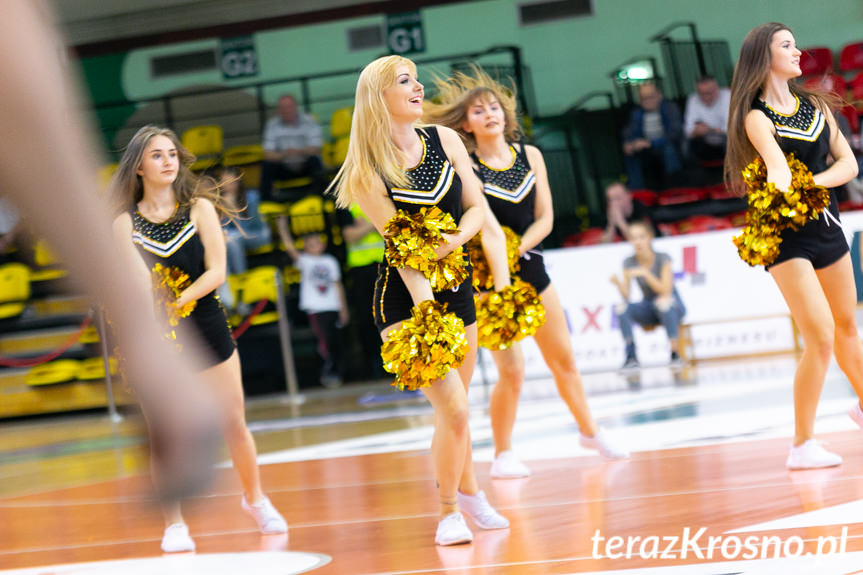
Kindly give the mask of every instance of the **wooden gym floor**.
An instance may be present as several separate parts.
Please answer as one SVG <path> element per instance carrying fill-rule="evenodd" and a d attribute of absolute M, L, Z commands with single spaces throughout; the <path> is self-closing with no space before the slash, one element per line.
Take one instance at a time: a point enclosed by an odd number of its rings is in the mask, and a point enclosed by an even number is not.
<path fill-rule="evenodd" d="M 710 365 L 675 372 L 662 368 L 645 369 L 640 375 L 597 374 L 585 377 L 593 412 L 612 436 L 636 450 L 629 461 L 606 462 L 577 446 L 577 431 L 548 381 L 527 382 L 515 435 L 515 448 L 534 472 L 527 480 L 492 480 L 489 476 L 491 449 L 484 387 L 471 388 L 472 428 L 479 481 L 493 503 L 512 521 L 510 530 L 478 531 L 471 546 L 435 547 L 436 497 L 428 448 L 432 416 L 421 397 L 398 400 L 379 385 L 309 394 L 307 403 L 295 408 L 279 397 L 249 401 L 249 420 L 259 446 L 265 490 L 290 523 L 289 537 L 259 536 L 252 520 L 240 510 L 240 487 L 231 468 L 219 468 L 215 484 L 183 507 L 198 553 L 161 558 L 159 546 L 163 520 L 148 494 L 144 443 L 134 414 L 118 425 L 99 414 L 3 423 L 0 427 L 0 573 L 38 575 L 69 573 L 241 573 L 255 574 L 436 573 L 494 574 L 587 573 L 713 575 L 728 573 L 848 575 L 863 572 L 863 435 L 843 413 L 855 400 L 837 369 L 830 372 L 819 412 L 818 436 L 846 459 L 840 468 L 789 473 L 784 467 L 791 430 L 791 379 L 794 357 Z M 774 535 L 787 552 L 776 553 L 775 545 L 749 561 L 736 542 Z M 820 536 L 824 552 L 844 541 L 844 553 L 816 556 Z M 608 549 L 596 537 L 621 537 L 621 546 Z M 702 527 L 706 530 L 694 543 L 681 544 L 687 528 L 693 537 Z M 597 557 L 625 550 L 630 545 L 630 557 Z M 709 557 L 709 536 L 720 537 Z"/>

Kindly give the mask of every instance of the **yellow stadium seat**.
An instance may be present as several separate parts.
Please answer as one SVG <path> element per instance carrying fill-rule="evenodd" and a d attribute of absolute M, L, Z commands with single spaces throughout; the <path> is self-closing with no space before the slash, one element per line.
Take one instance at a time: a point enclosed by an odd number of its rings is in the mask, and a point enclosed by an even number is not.
<path fill-rule="evenodd" d="M 79 366 L 76 379 L 82 381 L 87 381 L 100 380 L 105 378 L 105 372 L 104 361 L 102 357 L 94 357 L 79 362 Z M 109 362 L 111 374 L 116 376 L 118 369 L 118 360 L 114 357 L 110 357 Z"/>
<path fill-rule="evenodd" d="M 240 300 L 249 305 L 255 305 L 261 300 L 266 300 L 270 302 L 275 302 L 277 298 L 278 288 L 276 281 L 276 274 L 279 270 L 274 266 L 262 266 L 246 271 L 242 292 Z M 279 318 L 278 311 L 265 311 L 251 319 L 250 325 L 254 326 L 277 322 Z"/>
<path fill-rule="evenodd" d="M 227 277 L 227 284 L 232 296 L 233 301 L 238 301 L 240 292 L 241 292 L 245 279 L 245 272 L 240 274 L 232 274 Z"/>
<path fill-rule="evenodd" d="M 330 134 L 332 138 L 337 140 L 350 134 L 352 118 L 352 108 L 348 107 L 336 110 L 331 116 L 330 127 Z"/>
<path fill-rule="evenodd" d="M 326 223 L 324 215 L 325 211 L 324 200 L 319 196 L 313 195 L 309 195 L 293 204 L 289 207 L 288 212 L 292 234 L 297 238 L 303 235 L 311 233 L 326 233 Z"/>
<path fill-rule="evenodd" d="M 58 384 L 77 380 L 80 367 L 80 362 L 77 360 L 65 359 L 48 362 L 34 367 L 25 375 L 25 383 L 29 386 L 38 386 Z"/>
<path fill-rule="evenodd" d="M 44 239 L 39 239 L 34 246 L 34 259 L 37 266 L 42 267 L 53 265 L 58 263 L 58 261 L 47 243 Z"/>
<path fill-rule="evenodd" d="M 89 344 L 98 343 L 100 340 L 98 331 L 95 326 L 91 325 L 86 328 L 82 333 L 78 341 L 83 344 Z"/>
<path fill-rule="evenodd" d="M 347 154 L 349 142 L 349 136 L 345 136 L 338 139 L 333 145 L 331 156 L 332 165 L 339 166 L 344 162 Z"/>
<path fill-rule="evenodd" d="M 99 170 L 97 175 L 97 179 L 100 193 L 104 193 L 107 189 L 112 177 L 118 168 L 118 164 L 115 163 L 102 166 Z"/>
<path fill-rule="evenodd" d="M 0 318 L 9 318 L 22 314 L 31 295 L 30 284 L 30 273 L 28 267 L 19 263 L 11 263 L 0 266 Z"/>
<path fill-rule="evenodd" d="M 277 269 L 275 266 L 263 266 L 251 269 L 246 272 L 241 293 L 241 301 L 248 304 L 254 304 L 263 299 L 273 302 L 275 302 L 277 297 L 277 286 L 275 276 Z"/>
<path fill-rule="evenodd" d="M 263 149 L 261 145 L 244 145 L 240 146 L 233 146 L 224 151 L 223 166 L 240 166 L 258 163 L 263 160 L 264 154 Z"/>
<path fill-rule="evenodd" d="M 322 145 L 321 155 L 324 166 L 328 168 L 332 168 L 338 166 L 333 161 L 334 148 L 334 144 L 325 141 Z"/>
<path fill-rule="evenodd" d="M 300 280 L 300 274 L 299 270 L 295 267 L 291 266 L 286 266 L 283 271 L 283 281 L 286 285 L 299 284 Z"/>
<path fill-rule="evenodd" d="M 223 150 L 223 131 L 221 127 L 217 125 L 208 125 L 204 126 L 197 126 L 183 132 L 182 137 L 182 145 L 197 157 L 196 161 L 192 164 L 191 169 L 195 171 L 203 170 L 215 166 L 220 162 Z"/>
<path fill-rule="evenodd" d="M 259 204 L 259 212 L 262 218 L 273 218 L 288 214 L 288 205 L 284 203 L 276 202 L 264 201 Z"/>

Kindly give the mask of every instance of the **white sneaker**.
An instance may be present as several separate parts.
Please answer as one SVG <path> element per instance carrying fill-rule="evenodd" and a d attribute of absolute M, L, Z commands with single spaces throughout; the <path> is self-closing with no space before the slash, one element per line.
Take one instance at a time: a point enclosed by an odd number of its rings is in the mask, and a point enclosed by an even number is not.
<path fill-rule="evenodd" d="M 821 446 L 815 439 L 811 439 L 798 446 L 792 446 L 785 465 L 790 469 L 794 470 L 799 469 L 810 469 L 839 466 L 843 460 L 839 455 L 828 451 Z"/>
<path fill-rule="evenodd" d="M 458 492 L 457 499 L 459 507 L 463 511 L 482 529 L 501 529 L 509 527 L 509 521 L 495 510 L 489 503 L 483 491 L 481 490 L 474 495 L 468 495 Z"/>
<path fill-rule="evenodd" d="M 165 529 L 161 543 L 161 550 L 166 553 L 187 552 L 195 551 L 195 544 L 189 534 L 188 527 L 183 523 L 173 523 Z"/>
<path fill-rule="evenodd" d="M 512 450 L 508 450 L 502 452 L 495 457 L 492 464 L 490 472 L 491 477 L 500 479 L 519 478 L 527 477 L 531 474 L 530 469 L 521 462 Z"/>
<path fill-rule="evenodd" d="M 287 524 L 284 518 L 275 508 L 266 496 L 259 502 L 253 505 L 248 503 L 244 495 L 242 502 L 242 508 L 254 518 L 258 525 L 260 531 L 264 534 L 277 534 L 287 532 L 288 528 Z"/>
<path fill-rule="evenodd" d="M 597 450 L 601 456 L 607 459 L 626 459 L 630 457 L 630 453 L 627 449 L 611 440 L 602 430 L 598 430 L 596 434 L 591 437 L 580 433 L 579 441 L 580 445 L 587 449 Z"/>
<path fill-rule="evenodd" d="M 859 401 L 848 411 L 849 417 L 863 430 L 863 411 L 861 408 Z"/>
<path fill-rule="evenodd" d="M 463 516 L 460 512 L 454 512 L 441 519 L 436 530 L 435 543 L 442 546 L 454 545 L 464 543 L 470 543 L 473 539 L 473 534 L 467 526 Z"/>

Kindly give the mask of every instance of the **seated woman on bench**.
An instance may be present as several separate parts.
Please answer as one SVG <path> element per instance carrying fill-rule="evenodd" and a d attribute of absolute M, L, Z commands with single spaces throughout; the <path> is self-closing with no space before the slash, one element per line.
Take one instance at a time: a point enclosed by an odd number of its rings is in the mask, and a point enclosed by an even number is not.
<path fill-rule="evenodd" d="M 663 325 L 668 335 L 671 351 L 670 359 L 672 365 L 679 365 L 681 361 L 679 353 L 679 326 L 686 310 L 674 286 L 670 258 L 667 254 L 654 252 L 651 243 L 654 236 L 652 228 L 643 222 L 635 222 L 630 225 L 630 242 L 634 249 L 634 254 L 624 259 L 622 279 L 616 275 L 611 276 L 611 281 L 618 289 L 625 302 L 617 310 L 621 332 L 625 342 L 626 356 L 623 368 L 627 369 L 639 367 L 632 330 L 633 322 L 643 326 Z M 630 302 L 630 286 L 633 279 L 637 282 L 643 295 L 642 302 Z"/>

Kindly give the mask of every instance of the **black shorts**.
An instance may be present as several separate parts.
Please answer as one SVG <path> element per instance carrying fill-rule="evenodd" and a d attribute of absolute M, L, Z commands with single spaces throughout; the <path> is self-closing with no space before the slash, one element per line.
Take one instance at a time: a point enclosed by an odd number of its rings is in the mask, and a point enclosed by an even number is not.
<path fill-rule="evenodd" d="M 190 314 L 189 318 L 180 320 L 181 327 L 186 321 L 191 320 L 194 327 L 194 334 L 198 337 L 202 344 L 201 354 L 206 361 L 205 366 L 207 368 L 215 366 L 229 359 L 236 349 L 236 344 L 223 307 L 212 292 L 199 300 L 194 311 Z"/>
<path fill-rule="evenodd" d="M 836 262 L 850 250 L 844 233 L 839 223 L 838 212 L 835 206 L 831 204 L 830 215 L 824 213 L 820 214 L 818 220 L 810 221 L 798 230 L 785 230 L 781 235 L 782 241 L 779 245 L 780 253 L 771 265 L 764 267 L 768 271 L 770 267 L 794 258 L 801 258 L 810 261 L 814 269 L 822 269 Z"/>
<path fill-rule="evenodd" d="M 516 274 L 519 278 L 533 286 L 536 290 L 537 294 L 540 294 L 552 283 L 545 269 L 543 252 L 536 250 L 531 250 L 520 257 L 519 261 L 520 269 Z"/>
<path fill-rule="evenodd" d="M 410 318 L 413 301 L 397 269 L 381 263 L 378 269 L 378 275 L 375 285 L 373 305 L 373 313 L 376 326 L 380 332 L 387 327 Z M 476 322 L 476 314 L 473 296 L 472 279 L 472 269 L 468 263 L 468 277 L 462 284 L 452 289 L 434 293 L 435 300 L 447 304 L 447 312 L 453 312 L 468 326 Z"/>

